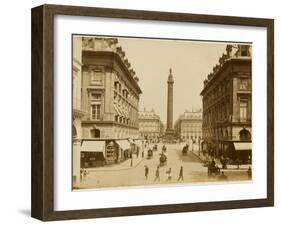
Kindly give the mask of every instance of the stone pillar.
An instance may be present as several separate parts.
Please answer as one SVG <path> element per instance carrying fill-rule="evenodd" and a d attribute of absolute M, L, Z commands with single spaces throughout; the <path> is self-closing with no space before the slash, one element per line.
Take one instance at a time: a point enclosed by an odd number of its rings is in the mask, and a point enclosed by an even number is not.
<path fill-rule="evenodd" d="M 81 156 L 81 140 L 77 139 L 76 138 L 73 142 L 73 175 L 73 187 L 79 187 L 81 181 L 80 180 L 80 172 L 81 166 L 80 167 Z"/>
<path fill-rule="evenodd" d="M 166 133 L 169 134 L 173 134 L 173 84 L 174 82 L 172 74 L 172 70 L 170 68 L 170 74 L 169 74 L 167 83 L 168 85 L 167 102 L 167 124 Z"/>

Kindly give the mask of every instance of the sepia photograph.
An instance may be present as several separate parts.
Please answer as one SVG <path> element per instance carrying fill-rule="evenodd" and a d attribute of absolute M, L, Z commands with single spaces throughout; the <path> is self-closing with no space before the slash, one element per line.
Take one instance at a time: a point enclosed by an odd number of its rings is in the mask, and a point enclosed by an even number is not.
<path fill-rule="evenodd" d="M 219 42 L 211 41 L 107 36 L 72 34 L 72 190 L 139 187 L 153 187 L 203 185 L 252 182 L 252 176 L 252 141 L 252 43 Z"/>

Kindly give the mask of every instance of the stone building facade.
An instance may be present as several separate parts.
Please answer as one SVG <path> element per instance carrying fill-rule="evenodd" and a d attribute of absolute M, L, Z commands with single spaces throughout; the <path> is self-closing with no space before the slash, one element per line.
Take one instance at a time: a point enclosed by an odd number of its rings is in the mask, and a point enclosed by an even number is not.
<path fill-rule="evenodd" d="M 215 65 L 212 71 L 204 82 L 204 87 L 201 93 L 203 104 L 203 133 L 204 145 L 203 149 L 217 156 L 225 156 L 231 159 L 246 162 L 251 160 L 251 130 L 252 100 L 251 92 L 252 80 L 252 45 L 227 45 L 226 52 L 219 58 L 219 64 Z"/>
<path fill-rule="evenodd" d="M 160 119 L 160 117 L 153 111 L 155 110 L 148 111 L 144 110 L 139 112 L 139 130 L 141 138 L 144 139 L 151 141 L 158 141 L 161 136 L 163 132 L 163 124 Z"/>
<path fill-rule="evenodd" d="M 138 107 L 141 90 L 138 84 L 138 79 L 128 60 L 125 57 L 125 53 L 118 44 L 118 40 L 113 38 L 91 37 L 82 37 L 82 65 L 81 107 L 83 111 L 87 112 L 82 121 L 82 134 L 83 138 L 139 138 L 138 123 Z"/>
<path fill-rule="evenodd" d="M 183 114 L 179 116 L 175 123 L 175 130 L 178 137 L 179 138 L 183 141 L 189 143 L 192 141 L 195 143 L 199 143 L 202 137 L 202 110 L 200 109 L 195 111 L 194 110 L 190 111 L 186 110 Z"/>
<path fill-rule="evenodd" d="M 73 47 L 72 70 L 72 84 L 73 96 L 72 102 L 73 106 L 72 123 L 72 131 L 73 153 L 73 181 L 74 185 L 80 183 L 80 148 L 82 136 L 82 118 L 85 116 L 86 112 L 82 111 L 81 106 L 81 93 L 82 71 L 82 37 L 73 37 Z"/>

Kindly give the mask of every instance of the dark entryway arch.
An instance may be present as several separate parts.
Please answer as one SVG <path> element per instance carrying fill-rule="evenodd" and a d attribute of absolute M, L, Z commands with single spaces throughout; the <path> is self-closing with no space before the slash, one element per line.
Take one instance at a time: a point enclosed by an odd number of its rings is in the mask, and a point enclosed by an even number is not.
<path fill-rule="evenodd" d="M 245 128 L 243 129 L 239 132 L 239 136 L 241 141 L 247 141 L 251 140 L 251 133 L 247 130 Z"/>

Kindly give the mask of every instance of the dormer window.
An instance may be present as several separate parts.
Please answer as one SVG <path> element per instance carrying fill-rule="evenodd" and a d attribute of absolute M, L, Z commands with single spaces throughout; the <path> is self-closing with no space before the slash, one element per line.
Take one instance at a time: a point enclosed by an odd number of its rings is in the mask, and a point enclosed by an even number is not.
<path fill-rule="evenodd" d="M 240 45 L 240 50 L 241 56 L 249 56 L 249 46 L 247 45 Z"/>

